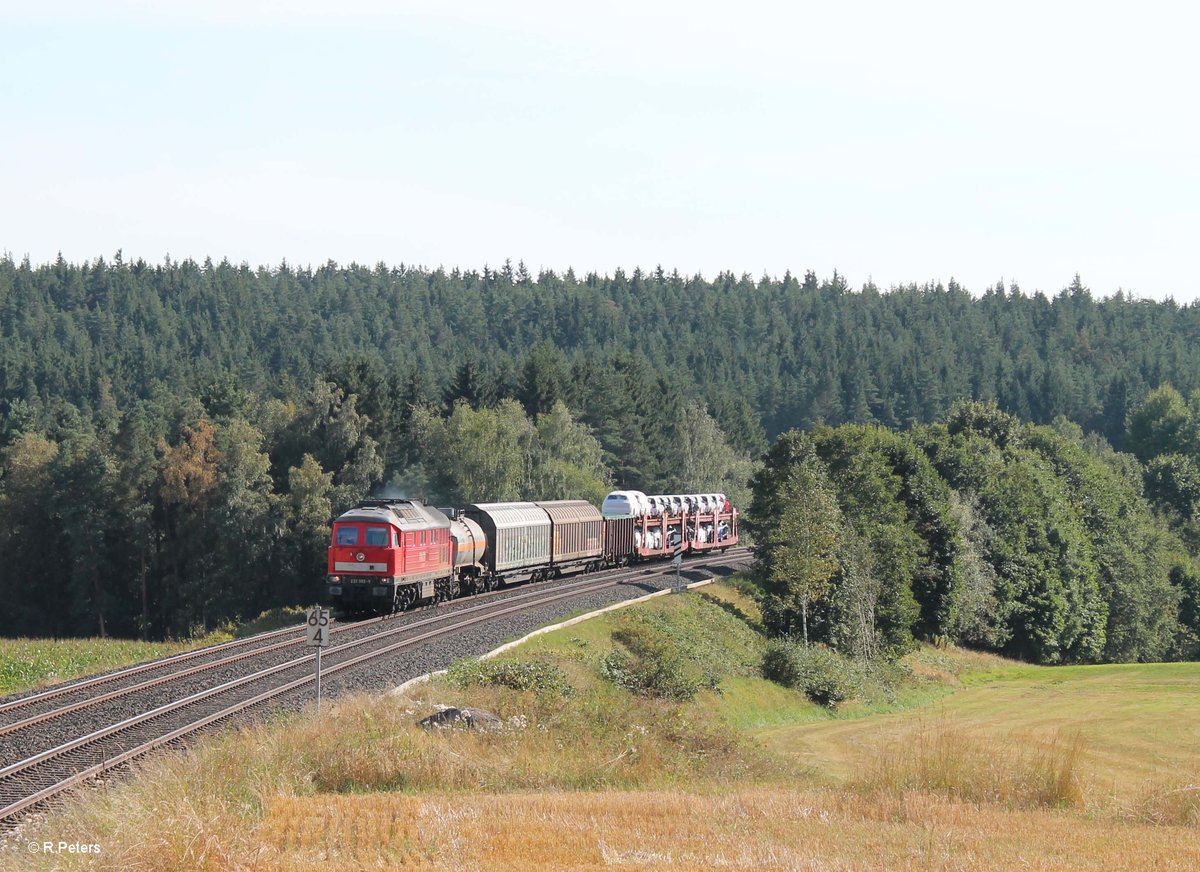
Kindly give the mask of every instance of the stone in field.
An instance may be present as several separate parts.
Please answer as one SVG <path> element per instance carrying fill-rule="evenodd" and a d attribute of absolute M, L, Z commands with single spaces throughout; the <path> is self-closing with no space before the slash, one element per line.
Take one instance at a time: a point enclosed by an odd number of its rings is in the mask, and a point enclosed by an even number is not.
<path fill-rule="evenodd" d="M 442 710 L 417 722 L 423 729 L 463 727 L 473 729 L 499 729 L 503 726 L 500 718 L 494 714 L 480 709 L 451 707 Z"/>

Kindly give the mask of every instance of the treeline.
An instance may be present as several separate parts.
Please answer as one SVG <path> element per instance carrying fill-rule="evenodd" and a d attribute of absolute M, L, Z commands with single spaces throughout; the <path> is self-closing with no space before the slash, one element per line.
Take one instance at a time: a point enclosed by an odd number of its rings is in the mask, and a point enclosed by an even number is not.
<path fill-rule="evenodd" d="M 227 378 L 199 396 L 176 396 L 162 389 L 124 409 L 106 392 L 92 415 L 60 400 L 44 429 L 7 415 L 0 451 L 0 591 L 13 629 L 28 635 L 180 636 L 275 606 L 315 602 L 324 576 L 331 518 L 368 494 L 422 496 L 442 506 L 497 500 L 575 498 L 603 499 L 614 474 L 609 462 L 628 447 L 629 426 L 644 426 L 660 435 L 639 441 L 643 454 L 624 457 L 668 490 L 745 492 L 751 462 L 728 445 L 714 418 L 697 404 L 658 400 L 649 419 L 633 416 L 595 431 L 571 412 L 559 394 L 572 395 L 570 378 L 551 388 L 539 381 L 527 408 L 514 398 L 480 398 L 471 386 L 471 367 L 464 366 L 457 393 L 431 399 L 360 360 L 284 399 L 255 396 Z M 607 402 L 622 405 L 638 382 L 631 377 L 611 385 Z M 658 396 L 654 380 L 641 387 Z"/>
<path fill-rule="evenodd" d="M 449 271 L 400 265 L 253 268 L 209 261 L 126 262 L 118 255 L 113 260 L 36 266 L 0 257 L 0 402 L 22 419 L 48 420 L 61 400 L 92 414 L 110 394 L 122 409 L 164 390 L 180 396 L 200 395 L 211 383 L 231 379 L 256 395 L 286 398 L 301 392 L 348 357 L 364 357 L 435 396 L 450 387 L 465 362 L 473 362 L 483 390 L 514 397 L 533 347 L 556 348 L 569 369 L 622 354 L 648 368 L 675 393 L 709 408 L 739 451 L 765 447 L 760 441 L 794 427 L 875 422 L 897 430 L 941 418 L 960 397 L 992 402 L 1023 420 L 1046 424 L 1062 415 L 1119 446 L 1128 412 L 1151 389 L 1169 381 L 1186 394 L 1200 386 L 1200 308 L 1124 298 L 1095 299 L 1078 279 L 1053 297 L 998 284 L 976 298 L 952 283 L 852 291 L 842 276 L 769 279 L 721 274 L 711 280 L 654 270 L 603 276 L 528 272 L 523 266 Z M 641 484 L 617 470 L 619 484 Z"/>
<path fill-rule="evenodd" d="M 686 277 L 662 272 L 530 275 L 521 265 L 472 271 L 358 265 L 268 269 L 211 262 L 112 261 L 37 266 L 0 256 L 0 592 L 22 633 L 173 636 L 280 604 L 313 601 L 321 577 L 330 518 L 367 493 L 425 496 L 444 505 L 495 499 L 600 496 L 613 485 L 655 491 L 722 490 L 744 505 L 753 462 L 781 432 L 759 484 L 762 507 L 782 474 L 795 494 L 829 494 L 782 503 L 807 506 L 830 540 L 807 556 L 839 593 L 812 597 L 811 632 L 848 649 L 900 650 L 915 638 L 949 637 L 1043 660 L 1190 656 L 1194 525 L 1200 495 L 1199 402 L 1159 386 L 1169 381 L 1188 394 L 1200 387 L 1200 308 L 1119 297 L 1096 300 L 1078 280 L 1053 298 L 997 286 L 976 299 L 954 284 L 851 291 L 843 278 Z M 979 401 L 1016 436 L 1000 445 L 983 424 L 952 431 L 962 397 Z M 1077 506 L 1073 476 L 1101 490 Z M 1046 516 L 1042 527 L 1022 527 L 1026 510 Z M 779 610 L 779 626 L 795 625 L 794 604 Z M 1102 438 L 1141 457 L 1102 451 Z"/>
<path fill-rule="evenodd" d="M 868 657 L 899 656 L 919 641 L 947 640 L 1042 663 L 1196 659 L 1200 652 L 1200 569 L 1195 558 L 1194 512 L 1200 492 L 1187 490 L 1196 459 L 1199 395 L 1189 405 L 1170 387 L 1153 393 L 1130 417 L 1128 439 L 1151 462 L 1148 467 L 1062 418 L 1048 426 L 1025 423 L 991 405 L 960 401 L 942 421 L 899 433 L 873 425 L 820 426 L 809 432 L 789 431 L 771 448 L 753 485 L 754 497 L 747 525 L 760 538 L 759 568 L 766 593 L 766 621 L 776 633 L 824 643 L 844 653 Z"/>

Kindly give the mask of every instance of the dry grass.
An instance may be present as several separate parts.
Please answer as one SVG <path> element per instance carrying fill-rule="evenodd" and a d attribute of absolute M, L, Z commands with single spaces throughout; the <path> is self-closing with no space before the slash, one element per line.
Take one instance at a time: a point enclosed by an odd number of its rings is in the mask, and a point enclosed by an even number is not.
<path fill-rule="evenodd" d="M 851 785 L 863 793 L 900 793 L 911 791 L 935 793 L 954 799 L 980 804 L 996 804 L 1011 808 L 1061 807 L 1078 809 L 1084 806 L 1086 785 L 1080 766 L 1084 743 L 1078 730 L 1055 735 L 1048 742 L 1018 743 L 969 733 L 945 721 L 938 721 L 901 740 L 893 740 L 868 759 Z"/>
<path fill-rule="evenodd" d="M 262 816 L 240 817 L 204 804 L 175 803 L 158 811 L 151 828 L 104 834 L 100 862 L 68 857 L 9 855 L 7 868 L 102 868 L 140 870 L 217 869 L 305 870 L 427 868 L 506 869 L 579 869 L 611 867 L 704 869 L 717 867 L 840 870 L 963 870 L 1194 869 L 1200 867 L 1200 829 L 1093 818 L 1063 809 L 1013 809 L 986 803 L 963 802 L 920 790 L 868 795 L 848 791 L 773 787 L 714 788 L 690 790 L 416 794 L 395 793 L 279 795 L 269 800 Z"/>
<path fill-rule="evenodd" d="M 1087 749 L 1077 733 L 1066 731 L 1038 742 L 1004 740 L 940 719 L 864 750 L 854 778 L 828 786 L 744 747 L 733 735 L 681 720 L 684 707 L 632 698 L 616 691 L 566 701 L 496 688 L 473 688 L 470 701 L 497 709 L 508 724 L 498 733 L 423 732 L 412 725 L 448 687 L 434 685 L 418 700 L 359 698 L 337 706 L 324 718 L 301 717 L 273 728 L 253 727 L 209 743 L 191 755 L 163 757 L 146 764 L 144 776 L 95 795 L 38 828 L 36 839 L 100 842 L 101 859 L 27 854 L 18 846 L 0 853 L 0 869 L 117 868 L 140 870 L 210 869 L 431 868 L 748 867 L 814 869 L 1193 868 L 1200 863 L 1200 830 L 1195 823 L 1196 793 L 1188 784 L 1148 786 L 1144 801 L 1113 807 L 1092 803 L 1078 765 Z"/>
<path fill-rule="evenodd" d="M 547 699 L 506 689 L 475 688 L 471 703 L 501 713 L 506 726 L 496 732 L 422 731 L 413 722 L 434 710 L 431 701 L 447 687 L 423 689 L 424 700 L 360 697 L 338 705 L 323 718 L 301 717 L 279 725 L 247 728 L 208 743 L 188 756 L 164 756 L 146 763 L 140 777 L 91 795 L 27 834 L 37 840 L 98 842 L 104 846 L 106 863 L 130 869 L 225 869 L 241 867 L 256 853 L 259 838 L 253 830 L 266 809 L 283 800 L 327 793 L 358 794 L 380 791 L 436 794 L 502 791 L 639 789 L 749 782 L 796 775 L 794 767 L 778 767 L 730 731 L 688 722 L 676 706 L 614 691 L 582 699 Z M 29 854 L 0 851 L 0 869 L 28 869 Z M 45 868 L 58 868 L 65 858 L 33 856 Z"/>
<path fill-rule="evenodd" d="M 282 798 L 272 804 L 256 834 L 261 849 L 245 862 L 260 868 L 315 869 L 472 868 L 476 869 L 593 868 L 616 866 L 659 868 L 918 869 L 1195 869 L 1200 862 L 1200 831 L 1086 820 L 1071 813 L 1014 811 L 954 801 L 929 794 L 906 792 L 888 801 L 846 793 L 759 788 L 720 792 L 556 793 L 422 797 L 387 795 Z"/>
<path fill-rule="evenodd" d="M 1127 819 L 1150 824 L 1179 826 L 1200 825 L 1200 774 L 1185 778 L 1180 778 L 1156 784 L 1148 784 L 1134 801 L 1120 808 L 1122 815 Z"/>
<path fill-rule="evenodd" d="M 750 867 L 817 869 L 1200 868 L 1196 751 L 1200 744 L 1200 701 L 1194 691 L 1200 667 L 1189 665 L 1040 670 L 951 651 L 922 651 L 912 709 L 854 717 L 825 711 L 746 672 L 755 650 L 724 627 L 730 612 L 691 597 L 669 599 L 645 625 L 702 644 L 682 648 L 691 669 L 733 664 L 721 677 L 722 695 L 707 690 L 690 705 L 636 697 L 597 677 L 619 623 L 596 621 L 543 637 L 520 654 L 552 662 L 576 689 L 572 695 L 435 682 L 408 698 L 359 698 L 333 705 L 320 720 L 307 715 L 209 740 L 188 756 L 164 756 L 145 764 L 143 776 L 93 794 L 26 833 L 27 838 L 101 843 L 101 860 L 26 853 L 19 843 L 0 851 L 0 869 L 121 868 L 140 870 L 213 869 L 441 868 Z M 423 732 L 413 723 L 441 702 L 497 711 L 506 727 L 493 733 Z M 932 706 L 916 702 L 933 696 L 939 681 L 958 689 Z"/>
<path fill-rule="evenodd" d="M 977 683 L 998 677 L 1012 670 L 1013 662 L 993 654 L 961 648 L 952 645 L 944 647 L 923 647 L 905 657 L 903 661 L 912 671 L 914 676 L 954 687 L 962 686 L 964 679 L 968 682 Z"/>

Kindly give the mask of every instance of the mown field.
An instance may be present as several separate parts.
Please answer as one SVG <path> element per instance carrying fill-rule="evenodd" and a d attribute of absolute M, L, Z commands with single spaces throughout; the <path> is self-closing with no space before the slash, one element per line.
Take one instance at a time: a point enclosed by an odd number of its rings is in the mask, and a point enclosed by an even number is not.
<path fill-rule="evenodd" d="M 887 717 L 774 727 L 759 734 L 767 747 L 821 769 L 835 783 L 856 777 L 869 753 L 896 771 L 912 766 L 920 756 L 955 751 L 965 764 L 981 768 L 1051 749 L 1078 755 L 1074 768 L 1090 806 L 1103 805 L 1105 799 L 1131 804 L 1154 785 L 1176 781 L 1200 786 L 1200 665 L 1191 663 L 1035 668 L 1017 666 L 984 675 L 967 675 L 964 688 L 926 707 Z M 1200 812 L 1200 787 L 1193 787 L 1192 799 Z"/>
<path fill-rule="evenodd" d="M 756 630 L 753 603 L 729 586 L 718 586 L 708 596 L 668 597 L 542 637 L 488 665 L 466 665 L 405 695 L 345 700 L 322 717 L 300 716 L 206 741 L 195 753 L 149 761 L 141 777 L 94 794 L 20 834 L 0 856 L 0 868 L 95 866 L 97 860 L 20 853 L 21 839 L 84 841 L 102 845 L 101 866 L 139 869 L 246 868 L 707 868 L 714 866 L 819 869 L 1193 869 L 1200 860 L 1200 664 L 1038 669 L 966 651 L 925 649 L 905 659 L 901 680 L 830 710 L 756 676 L 766 641 Z M 504 727 L 491 732 L 423 731 L 413 724 L 441 704 L 481 706 L 499 715 Z"/>

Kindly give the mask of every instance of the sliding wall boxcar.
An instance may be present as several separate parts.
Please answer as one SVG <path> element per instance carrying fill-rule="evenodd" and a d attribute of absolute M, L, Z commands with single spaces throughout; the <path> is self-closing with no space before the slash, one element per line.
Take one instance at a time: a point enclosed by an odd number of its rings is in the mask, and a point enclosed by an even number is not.
<path fill-rule="evenodd" d="M 603 519 L 601 513 L 592 504 L 582 500 L 561 500 L 535 503 L 538 507 L 544 510 L 552 522 L 552 539 L 551 560 L 556 567 L 595 560 L 603 554 Z"/>
<path fill-rule="evenodd" d="M 548 513 L 533 503 L 514 503 L 473 504 L 464 510 L 464 514 L 481 527 L 488 542 L 485 563 L 489 571 L 499 575 L 528 568 L 549 567 L 551 560 L 551 546 L 552 524 Z"/>

